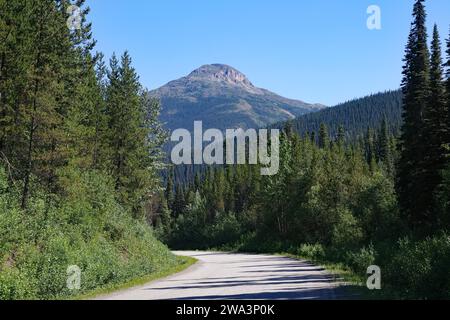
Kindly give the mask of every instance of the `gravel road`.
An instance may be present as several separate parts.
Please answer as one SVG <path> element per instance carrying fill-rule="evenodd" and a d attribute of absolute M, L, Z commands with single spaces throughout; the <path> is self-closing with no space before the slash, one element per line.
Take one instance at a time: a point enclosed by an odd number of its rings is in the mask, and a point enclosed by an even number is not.
<path fill-rule="evenodd" d="M 323 300 L 337 299 L 339 289 L 333 277 L 320 268 L 301 261 L 279 256 L 207 252 L 190 252 L 182 251 L 174 254 L 193 257 L 199 260 L 197 264 L 178 274 L 137 287 L 118 292 L 98 298 L 105 300 L 229 300 L 253 299 L 264 300 L 318 299 Z"/>

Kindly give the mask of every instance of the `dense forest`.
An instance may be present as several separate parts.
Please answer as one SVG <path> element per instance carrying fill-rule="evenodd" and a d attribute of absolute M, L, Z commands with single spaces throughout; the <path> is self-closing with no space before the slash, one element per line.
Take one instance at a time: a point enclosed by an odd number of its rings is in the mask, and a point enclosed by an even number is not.
<path fill-rule="evenodd" d="M 161 238 L 175 248 L 220 248 L 231 250 L 262 252 L 288 252 L 321 263 L 338 263 L 364 277 L 368 266 L 375 264 L 381 267 L 383 280 L 382 297 L 406 299 L 450 298 L 450 278 L 447 271 L 450 261 L 450 94 L 450 38 L 446 45 L 447 63 L 443 62 L 441 41 L 436 26 L 433 31 L 431 45 L 429 50 L 424 0 L 417 0 L 414 6 L 413 21 L 404 59 L 402 92 L 391 92 L 352 102 L 348 105 L 303 117 L 297 121 L 284 124 L 280 154 L 280 173 L 271 177 L 260 177 L 258 166 L 218 166 L 199 173 L 187 183 L 177 183 L 173 169 L 168 175 L 166 191 L 162 201 L 162 213 L 155 222 Z"/>
<path fill-rule="evenodd" d="M 157 241 L 147 221 L 151 200 L 160 189 L 161 146 L 167 136 L 158 120 L 160 110 L 158 102 L 148 98 L 132 65 L 131 57 L 126 53 L 119 57 L 113 56 L 107 66 L 101 54 L 94 52 L 95 44 L 91 34 L 91 25 L 86 20 L 88 12 L 83 0 L 74 1 L 82 11 L 78 28 L 69 29 L 67 22 L 72 19 L 69 0 L 0 0 L 0 299 L 45 299 L 77 295 L 107 285 L 120 283 L 176 266 L 179 262 L 164 245 Z M 83 272 L 81 288 L 73 292 L 66 286 L 67 268 L 72 265 L 78 266 Z"/>
<path fill-rule="evenodd" d="M 322 124 L 326 125 L 331 137 L 337 137 L 340 127 L 346 128 L 346 140 L 354 140 L 363 137 L 367 132 L 367 128 L 378 129 L 380 125 L 385 118 L 389 120 L 390 132 L 395 135 L 399 133 L 402 122 L 402 94 L 400 90 L 397 91 L 389 91 L 375 94 L 343 103 L 336 106 L 302 116 L 294 120 L 290 121 L 289 125 L 300 135 L 310 134 L 314 134 L 318 133 Z M 286 123 L 280 123 L 273 126 L 275 128 L 283 129 Z"/>
<path fill-rule="evenodd" d="M 318 142 L 320 129 L 322 125 L 326 126 L 330 139 L 336 138 L 341 130 L 345 128 L 344 133 L 344 138 L 347 143 L 356 142 L 360 144 L 371 135 L 370 139 L 378 140 L 376 135 L 384 121 L 388 122 L 389 126 L 388 130 L 390 135 L 395 136 L 399 134 L 402 123 L 402 92 L 399 90 L 395 91 L 388 91 L 349 101 L 330 108 L 310 113 L 299 117 L 291 121 L 276 123 L 268 127 L 283 130 L 287 125 L 301 136 L 310 135 L 311 139 Z M 172 177 L 173 183 L 178 184 L 188 184 L 194 180 L 197 174 L 202 175 L 207 171 L 208 167 L 199 165 L 181 165 L 173 168 Z M 164 172 L 164 181 L 168 178 L 169 172 Z"/>

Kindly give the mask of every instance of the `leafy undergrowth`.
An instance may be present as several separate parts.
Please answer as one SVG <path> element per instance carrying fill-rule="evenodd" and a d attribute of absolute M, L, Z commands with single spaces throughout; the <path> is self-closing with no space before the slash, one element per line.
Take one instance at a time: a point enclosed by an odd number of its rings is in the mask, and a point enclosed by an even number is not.
<path fill-rule="evenodd" d="M 172 254 L 169 249 L 155 238 L 152 230 L 145 221 L 133 218 L 131 213 L 118 204 L 115 198 L 113 184 L 109 178 L 97 172 L 67 172 L 67 178 L 70 182 L 63 200 L 35 190 L 33 197 L 29 201 L 29 208 L 25 211 L 20 208 L 20 201 L 14 188 L 9 187 L 4 172 L 0 169 L 0 300 L 24 299 L 28 300 L 41 299 L 70 299 L 103 288 L 112 288 L 136 279 L 161 275 L 186 265 L 186 261 L 179 259 Z M 81 271 L 80 290 L 70 290 L 67 282 L 71 275 L 68 271 L 69 266 L 77 266 Z"/>

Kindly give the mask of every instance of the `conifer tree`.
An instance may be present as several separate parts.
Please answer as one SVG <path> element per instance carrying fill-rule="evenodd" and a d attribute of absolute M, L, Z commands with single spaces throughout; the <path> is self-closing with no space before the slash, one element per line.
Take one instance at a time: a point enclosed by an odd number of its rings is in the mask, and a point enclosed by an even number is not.
<path fill-rule="evenodd" d="M 342 150 L 343 146 L 344 148 L 345 140 L 345 130 L 343 125 L 340 125 L 338 129 L 337 140 L 336 139 L 338 147 Z"/>
<path fill-rule="evenodd" d="M 446 123 L 445 88 L 443 80 L 443 73 L 441 51 L 441 44 L 437 27 L 435 24 L 434 28 L 431 49 L 430 80 L 430 95 L 427 106 L 424 113 L 424 126 L 423 130 L 424 144 L 424 161 L 421 166 L 423 174 L 422 195 L 422 201 L 431 221 L 428 222 L 435 227 L 438 222 L 435 216 L 436 214 L 434 197 L 438 187 L 442 181 L 442 172 L 446 163 L 445 149 L 447 129 Z"/>
<path fill-rule="evenodd" d="M 449 157 L 450 155 L 450 35 L 449 33 L 449 37 L 447 40 L 447 48 L 446 52 L 447 56 L 446 69 L 446 106 L 447 110 L 446 118 L 447 138 L 446 137 L 447 153 Z M 450 159 L 449 162 L 450 164 Z"/>
<path fill-rule="evenodd" d="M 169 174 L 167 179 L 165 193 L 165 199 L 167 200 L 168 208 L 171 210 L 173 210 L 174 200 L 174 170 L 172 166 L 169 170 Z"/>
<path fill-rule="evenodd" d="M 138 77 L 135 70 L 131 65 L 131 58 L 126 51 L 121 58 L 120 66 L 116 56 L 112 57 L 110 65 L 111 70 L 108 75 L 109 85 L 107 93 L 108 138 L 110 154 L 111 174 L 115 177 L 117 191 L 121 202 L 128 204 L 137 212 L 145 201 L 146 198 L 152 190 L 154 179 L 153 172 L 148 169 L 152 167 L 150 133 L 146 120 L 147 113 Z"/>
<path fill-rule="evenodd" d="M 172 210 L 175 217 L 180 217 L 178 216 L 183 215 L 186 207 L 186 203 L 185 194 L 182 185 L 178 184 L 175 189 L 175 195 L 174 199 L 173 210 Z"/>
<path fill-rule="evenodd" d="M 403 95 L 403 118 L 404 122 L 400 142 L 401 156 L 398 167 L 397 188 L 401 209 L 407 221 L 413 229 L 420 229 L 424 223 L 429 222 L 428 215 L 429 209 L 428 204 L 421 199 L 423 192 L 432 192 L 422 188 L 424 178 L 421 166 L 424 162 L 424 136 L 423 132 L 424 124 L 423 114 L 428 103 L 430 85 L 429 68 L 429 53 L 427 43 L 426 16 L 423 0 L 416 0 L 413 11 L 413 21 L 408 41 L 404 62 L 402 87 Z"/>
<path fill-rule="evenodd" d="M 394 167 L 394 163 L 391 144 L 391 137 L 389 131 L 388 122 L 385 116 L 381 125 L 380 131 L 378 135 L 378 162 L 384 165 L 384 167 L 389 175 L 393 174 Z"/>
<path fill-rule="evenodd" d="M 327 126 L 323 123 L 322 123 L 320 127 L 319 136 L 319 147 L 322 149 L 328 148 L 329 146 L 330 140 Z"/>
<path fill-rule="evenodd" d="M 198 171 L 195 175 L 193 187 L 195 192 L 199 190 L 201 187 L 201 176 L 199 172 Z"/>
<path fill-rule="evenodd" d="M 23 177 L 22 208 L 26 207 L 30 189 L 31 176 L 36 175 L 51 191 L 56 191 L 56 172 L 58 168 L 64 165 L 67 156 L 61 148 L 65 142 L 65 135 L 63 129 L 63 122 L 67 112 L 67 105 L 61 102 L 65 96 L 63 82 L 71 68 L 64 64 L 66 58 L 70 56 L 72 47 L 69 31 L 66 25 L 66 13 L 56 7 L 54 1 L 48 0 L 29 2 L 30 7 L 25 10 L 30 26 L 37 26 L 34 32 L 30 32 L 28 41 L 29 47 L 21 50 L 26 50 L 29 60 L 29 71 L 25 80 L 23 90 L 20 94 L 18 104 L 23 106 L 19 112 L 20 121 L 23 126 L 19 129 L 26 133 L 24 140 L 24 150 L 20 151 L 22 155 L 19 161 L 23 166 Z"/>
<path fill-rule="evenodd" d="M 224 170 L 219 170 L 216 175 L 216 178 L 214 182 L 214 203 L 215 211 L 221 213 L 225 212 L 225 206 L 224 197 L 225 191 L 227 188 Z"/>

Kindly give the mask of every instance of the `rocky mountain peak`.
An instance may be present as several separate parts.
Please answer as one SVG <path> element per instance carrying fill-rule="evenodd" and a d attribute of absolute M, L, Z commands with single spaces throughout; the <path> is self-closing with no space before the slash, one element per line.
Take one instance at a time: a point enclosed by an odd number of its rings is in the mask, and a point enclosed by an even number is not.
<path fill-rule="evenodd" d="M 194 79 L 207 80 L 212 81 L 225 82 L 231 84 L 243 86 L 249 88 L 254 88 L 253 84 L 249 80 L 244 74 L 232 67 L 227 65 L 221 64 L 213 64 L 209 65 L 205 65 L 193 71 L 187 78 Z"/>

